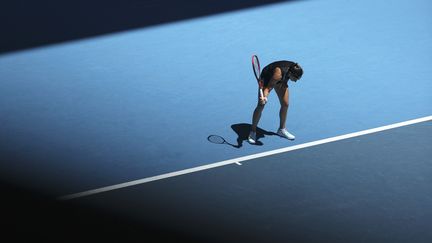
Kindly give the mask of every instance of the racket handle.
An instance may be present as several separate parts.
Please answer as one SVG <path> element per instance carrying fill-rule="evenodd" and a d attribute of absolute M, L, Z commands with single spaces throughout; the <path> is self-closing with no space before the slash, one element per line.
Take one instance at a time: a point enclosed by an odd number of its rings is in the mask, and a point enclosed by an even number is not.
<path fill-rule="evenodd" d="M 260 94 L 260 96 L 263 100 L 264 98 L 263 91 L 261 87 L 259 90 Z"/>

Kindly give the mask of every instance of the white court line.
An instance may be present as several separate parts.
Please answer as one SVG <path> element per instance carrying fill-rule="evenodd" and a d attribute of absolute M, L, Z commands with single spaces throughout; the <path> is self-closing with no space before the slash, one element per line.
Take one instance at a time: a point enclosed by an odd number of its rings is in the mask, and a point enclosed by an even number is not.
<path fill-rule="evenodd" d="M 277 154 L 314 146 L 332 142 L 355 137 L 373 133 L 414 124 L 432 120 L 432 116 L 425 117 L 398 123 L 361 131 L 338 136 L 301 144 L 283 148 L 236 158 L 196 167 L 151 177 L 136 180 L 86 191 L 81 192 L 60 197 L 57 199 L 64 200 L 68 200 L 72 199 L 96 194 L 136 185 L 164 179 L 187 174 L 210 169 L 235 163 L 237 164 L 241 164 L 240 162 L 254 159 Z"/>

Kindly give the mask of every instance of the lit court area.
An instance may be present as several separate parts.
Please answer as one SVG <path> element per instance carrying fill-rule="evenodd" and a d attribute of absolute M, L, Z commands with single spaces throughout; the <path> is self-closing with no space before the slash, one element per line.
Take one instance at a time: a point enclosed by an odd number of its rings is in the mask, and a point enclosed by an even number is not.
<path fill-rule="evenodd" d="M 426 0 L 364 1 L 327 0 L 267 1 L 133 1 L 122 3 L 114 1 L 78 2 L 64 5 L 48 0 L 36 3 L 13 2 L 1 10 L 3 31 L 0 53 L 0 186 L 2 190 L 3 228 L 6 235 L 17 241 L 70 242 L 105 241 L 130 242 L 432 242 L 432 24 L 432 2 Z M 298 62 L 304 68 L 304 75 L 297 83 L 289 82 L 290 98 L 286 127 L 297 137 L 292 142 L 275 134 L 279 124 L 279 102 L 275 92 L 271 93 L 257 128 L 258 144 L 249 144 L 247 140 L 257 99 L 257 83 L 252 71 L 251 58 L 255 54 L 259 56 L 262 67 L 278 59 Z M 220 144 L 208 140 L 213 135 L 223 138 Z"/>

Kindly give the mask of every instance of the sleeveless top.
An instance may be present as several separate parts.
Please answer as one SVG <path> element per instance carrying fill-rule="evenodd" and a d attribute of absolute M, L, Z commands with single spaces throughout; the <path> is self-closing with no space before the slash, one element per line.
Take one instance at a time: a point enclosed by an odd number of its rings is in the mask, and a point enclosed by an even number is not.
<path fill-rule="evenodd" d="M 295 65 L 295 63 L 290 61 L 277 61 L 272 63 L 271 63 L 263 68 L 263 69 L 260 76 L 264 83 L 264 87 L 265 85 L 266 87 L 273 76 L 275 68 L 278 67 L 281 69 L 282 73 L 282 79 L 276 83 L 285 83 L 287 86 L 288 78 L 289 80 L 288 73 L 289 69 L 294 65 Z"/>

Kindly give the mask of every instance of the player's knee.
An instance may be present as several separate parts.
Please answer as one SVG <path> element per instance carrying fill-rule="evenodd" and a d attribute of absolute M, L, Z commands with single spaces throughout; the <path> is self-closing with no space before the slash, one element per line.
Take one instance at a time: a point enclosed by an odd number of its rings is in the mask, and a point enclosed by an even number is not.
<path fill-rule="evenodd" d="M 282 102 L 281 104 L 281 108 L 288 109 L 289 105 L 289 103 L 287 102 Z"/>

